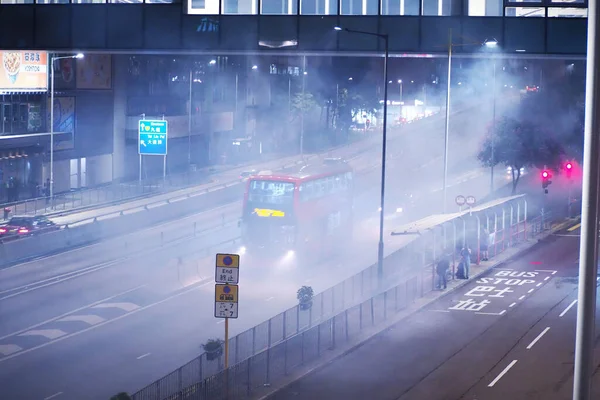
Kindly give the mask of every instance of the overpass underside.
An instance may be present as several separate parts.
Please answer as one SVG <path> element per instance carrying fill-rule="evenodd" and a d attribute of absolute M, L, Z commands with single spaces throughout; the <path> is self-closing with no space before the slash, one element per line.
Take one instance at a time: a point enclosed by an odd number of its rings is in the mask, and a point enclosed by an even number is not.
<path fill-rule="evenodd" d="M 56 0 L 57 4 L 39 4 L 55 0 L 37 0 L 38 4 L 13 4 L 35 0 L 3 0 L 0 9 L 0 49 L 81 50 L 88 52 L 230 54 L 272 53 L 372 55 L 383 51 L 383 43 L 376 37 L 342 34 L 332 29 L 336 26 L 390 35 L 390 51 L 393 56 L 428 57 L 446 53 L 450 28 L 456 56 L 481 56 L 481 43 L 490 38 L 497 39 L 504 54 L 532 57 L 550 55 L 565 57 L 583 57 L 586 49 L 587 0 L 577 0 L 556 3 L 549 0 L 532 0 L 528 2 L 505 0 L 207 0 L 190 0 L 183 3 L 155 3 L 160 0 L 114 0 L 124 3 L 98 4 L 98 0 Z"/>

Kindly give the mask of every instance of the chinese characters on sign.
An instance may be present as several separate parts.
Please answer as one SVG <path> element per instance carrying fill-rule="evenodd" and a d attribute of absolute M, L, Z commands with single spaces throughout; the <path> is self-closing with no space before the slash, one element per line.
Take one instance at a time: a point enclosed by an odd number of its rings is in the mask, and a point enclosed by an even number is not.
<path fill-rule="evenodd" d="M 238 318 L 238 289 L 240 256 L 237 254 L 217 254 L 215 265 L 215 317 L 220 318 Z"/>
<path fill-rule="evenodd" d="M 0 57 L 2 73 L 0 73 L 0 94 L 10 94 L 18 92 L 32 93 L 33 92 L 44 92 L 48 90 L 48 54 L 44 51 L 0 51 Z"/>
<path fill-rule="evenodd" d="M 238 318 L 238 285 L 215 284 L 215 317 L 220 318 Z"/>
<path fill-rule="evenodd" d="M 167 150 L 168 132 L 167 121 L 163 120 L 140 120 L 139 123 L 138 152 L 142 155 L 167 155 Z"/>
<path fill-rule="evenodd" d="M 552 271 L 529 271 L 497 270 L 493 276 L 485 277 L 478 279 L 475 283 L 478 285 L 464 293 L 463 297 L 447 309 L 451 311 L 467 311 L 488 314 L 495 314 L 500 315 L 506 311 L 507 306 L 511 307 L 516 304 L 516 301 L 521 300 L 535 288 L 540 286 L 550 278 L 548 277 L 541 280 L 541 274 L 554 272 Z M 511 306 L 507 305 L 512 302 Z"/>
<path fill-rule="evenodd" d="M 216 258 L 215 281 L 216 283 L 237 284 L 239 281 L 239 261 L 240 257 L 236 254 L 217 254 Z"/>

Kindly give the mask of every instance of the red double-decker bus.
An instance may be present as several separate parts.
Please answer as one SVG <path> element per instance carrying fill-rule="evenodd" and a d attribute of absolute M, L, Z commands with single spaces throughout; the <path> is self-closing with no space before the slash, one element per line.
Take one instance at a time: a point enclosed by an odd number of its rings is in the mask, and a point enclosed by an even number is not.
<path fill-rule="evenodd" d="M 321 257 L 335 250 L 337 245 L 344 245 L 351 238 L 354 178 L 353 170 L 345 161 L 337 159 L 326 159 L 322 164 L 305 166 L 290 174 L 262 174 L 251 176 L 248 180 L 244 200 L 241 224 L 243 245 L 241 251 L 268 257 L 284 257 L 303 256 Z"/>

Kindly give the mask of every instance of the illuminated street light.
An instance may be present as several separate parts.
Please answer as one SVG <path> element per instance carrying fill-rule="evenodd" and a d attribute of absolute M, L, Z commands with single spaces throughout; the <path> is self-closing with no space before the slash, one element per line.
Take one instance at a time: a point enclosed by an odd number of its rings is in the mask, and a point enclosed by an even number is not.
<path fill-rule="evenodd" d="M 213 59 L 209 61 L 210 66 L 211 65 L 215 65 L 216 63 L 216 61 L 217 60 Z"/>
<path fill-rule="evenodd" d="M 256 65 L 254 65 L 250 68 L 253 70 L 257 70 L 258 68 L 258 66 Z"/>
<path fill-rule="evenodd" d="M 498 45 L 498 41 L 495 39 L 485 40 L 484 45 L 487 47 L 496 47 Z"/>

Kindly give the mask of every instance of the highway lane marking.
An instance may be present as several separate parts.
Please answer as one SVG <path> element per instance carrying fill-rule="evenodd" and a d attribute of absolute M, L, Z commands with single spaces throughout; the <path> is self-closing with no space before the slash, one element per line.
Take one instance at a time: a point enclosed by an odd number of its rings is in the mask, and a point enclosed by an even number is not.
<path fill-rule="evenodd" d="M 105 321 L 99 324 L 60 337 L 56 339 L 22 351 L 12 354 L 0 359 L 0 363 L 45 347 L 82 334 L 103 326 L 120 320 L 166 302 L 199 289 L 204 286 L 211 284 L 213 282 L 206 282 L 196 287 L 180 292 L 154 303 L 138 308 L 131 312 Z"/>
<path fill-rule="evenodd" d="M 117 308 L 122 310 L 126 312 L 130 312 L 139 308 L 141 308 L 139 306 L 133 303 L 127 302 L 123 302 L 119 303 L 101 303 L 96 305 L 90 308 L 96 309 L 103 308 Z"/>
<path fill-rule="evenodd" d="M 548 272 L 554 274 L 558 271 L 554 270 L 547 270 L 537 269 L 533 271 L 538 272 Z"/>
<path fill-rule="evenodd" d="M 275 297 L 272 296 L 264 300 L 268 302 L 269 301 L 273 300 Z"/>
<path fill-rule="evenodd" d="M 529 350 L 550 330 L 550 327 L 546 327 L 530 344 L 525 348 Z"/>
<path fill-rule="evenodd" d="M 430 310 L 428 311 L 435 312 L 439 312 L 450 313 L 450 311 L 448 310 Z"/>
<path fill-rule="evenodd" d="M 78 251 L 82 251 L 102 245 L 113 239 L 108 240 L 65 251 L 60 253 L 38 258 L 11 266 L 0 269 L 0 274 L 5 271 L 20 267 L 24 267 L 30 264 L 34 264 L 38 262 L 60 257 L 64 257 L 64 255 L 74 253 Z M 198 216 L 207 213 L 213 212 L 220 209 L 237 205 L 233 203 L 223 205 L 199 212 L 183 218 L 162 223 L 151 227 L 136 231 L 136 232 L 120 237 L 120 241 L 129 237 L 137 236 L 139 234 L 149 231 L 156 230 L 156 228 L 162 227 L 177 222 L 181 222 Z"/>
<path fill-rule="evenodd" d="M 148 254 L 148 252 L 144 253 L 141 251 L 124 257 L 110 261 L 97 264 L 66 273 L 18 287 L 0 291 L 0 294 L 11 292 L 15 292 L 11 294 L 0 298 L 0 301 L 9 299 L 29 292 L 60 283 L 82 276 L 121 264 L 125 261 L 139 259 L 139 254 Z M 195 236 L 189 236 L 168 242 L 165 246 L 171 246 L 176 245 L 183 241 L 190 239 Z M 161 251 L 165 248 L 158 247 L 149 251 Z"/>
<path fill-rule="evenodd" d="M 581 223 L 577 223 L 577 224 L 567 229 L 567 231 L 571 232 L 581 227 Z"/>
<path fill-rule="evenodd" d="M 542 283 L 541 282 L 536 285 L 538 287 L 539 287 L 544 283 Z"/>
<path fill-rule="evenodd" d="M 518 303 L 514 302 L 510 304 L 509 307 L 510 308 L 514 307 L 514 306 Z"/>
<path fill-rule="evenodd" d="M 41 330 L 33 330 L 27 331 L 18 335 L 19 336 L 42 336 L 47 338 L 48 339 L 52 340 L 57 339 L 67 334 L 67 333 L 59 329 L 43 329 Z"/>
<path fill-rule="evenodd" d="M 546 277 L 545 276 L 544 281 L 546 281 L 550 279 L 550 277 Z"/>
<path fill-rule="evenodd" d="M 82 322 L 86 323 L 90 325 L 95 325 L 104 321 L 106 319 L 96 315 L 89 314 L 87 315 L 70 315 L 60 319 L 56 321 L 59 322 Z"/>
<path fill-rule="evenodd" d="M 49 400 L 57 397 L 63 394 L 63 392 L 58 392 L 54 394 L 43 399 L 45 400 Z"/>
<path fill-rule="evenodd" d="M 493 387 L 509 370 L 516 364 L 518 360 L 513 360 L 492 382 L 487 386 L 489 387 Z"/>
<path fill-rule="evenodd" d="M 0 341 L 10 337 L 19 335 L 20 334 L 36 328 L 56 321 L 60 319 L 93 306 L 123 295 L 130 293 L 141 288 L 145 287 L 147 285 L 142 285 L 106 298 L 81 307 L 44 321 L 12 333 L 0 337 Z"/>
<path fill-rule="evenodd" d="M 573 300 L 564 310 L 559 316 L 559 317 L 563 317 L 577 302 L 579 300 L 575 299 L 577 300 Z"/>
<path fill-rule="evenodd" d="M 140 360 L 150 355 L 152 353 L 147 353 L 142 355 L 138 357 L 137 356 L 137 360 Z"/>
<path fill-rule="evenodd" d="M 475 314 L 486 315 L 504 315 L 506 312 L 506 310 L 503 310 L 498 313 L 488 313 L 477 311 L 476 310 Z"/>
<path fill-rule="evenodd" d="M 531 293 L 535 290 L 533 288 L 527 291 L 529 292 L 526 293 Z"/>
<path fill-rule="evenodd" d="M 12 344 L 7 344 L 5 345 L 0 345 L 0 354 L 7 356 L 14 353 L 21 351 L 22 349 L 20 346 Z"/>
<path fill-rule="evenodd" d="M 521 295 L 523 296 L 519 297 L 519 300 L 523 300 L 526 296 L 527 295 Z"/>
<path fill-rule="evenodd" d="M 554 271 L 553 270 L 552 275 L 555 275 L 557 272 L 558 271 Z"/>

